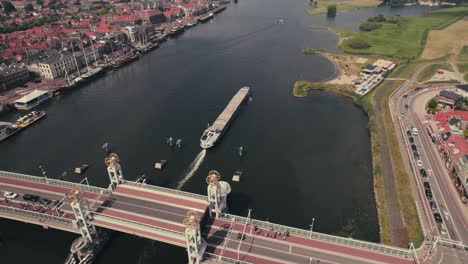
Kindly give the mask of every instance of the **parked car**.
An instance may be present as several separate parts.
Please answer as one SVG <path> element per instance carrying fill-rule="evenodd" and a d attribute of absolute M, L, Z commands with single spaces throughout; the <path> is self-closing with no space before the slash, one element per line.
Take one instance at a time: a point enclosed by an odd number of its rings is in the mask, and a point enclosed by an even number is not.
<path fill-rule="evenodd" d="M 434 213 L 434 217 L 437 223 L 441 223 L 443 222 L 442 215 L 441 217 L 440 213 Z"/>
<path fill-rule="evenodd" d="M 4 195 L 5 198 L 10 199 L 15 199 L 18 195 L 17 193 L 9 192 L 5 192 Z"/>
<path fill-rule="evenodd" d="M 404 94 L 403 97 L 403 98 L 407 98 L 408 96 L 408 94 Z"/>
<path fill-rule="evenodd" d="M 425 192 L 426 197 L 429 199 L 431 199 L 433 196 L 432 191 L 430 189 L 426 189 Z"/>
<path fill-rule="evenodd" d="M 420 171 L 421 176 L 423 177 L 427 177 L 427 173 L 425 169 L 423 168 L 421 168 Z"/>
<path fill-rule="evenodd" d="M 417 164 L 420 168 L 421 166 L 422 168 L 423 164 L 421 160 L 417 160 Z"/>
<path fill-rule="evenodd" d="M 430 183 L 426 181 L 424 182 L 423 183 L 423 184 L 426 190 L 430 190 L 431 188 L 430 184 L 428 184 Z"/>
<path fill-rule="evenodd" d="M 413 154 L 415 159 L 418 160 L 420 159 L 420 156 L 418 152 L 416 151 L 414 151 Z"/>
<path fill-rule="evenodd" d="M 437 205 L 435 201 L 430 201 L 430 205 L 432 210 L 433 210 L 437 209 Z"/>
<path fill-rule="evenodd" d="M 24 194 L 23 196 L 23 200 L 34 202 L 37 202 L 40 198 L 39 196 L 30 194 Z"/>
<path fill-rule="evenodd" d="M 44 198 L 41 198 L 39 201 L 40 204 L 45 205 L 45 206 L 50 204 L 52 201 L 48 199 Z"/>
<path fill-rule="evenodd" d="M 415 144 L 411 144 L 411 148 L 413 151 L 417 151 L 417 146 Z"/>
<path fill-rule="evenodd" d="M 414 142 L 414 138 L 410 136 L 409 139 L 409 141 L 412 145 Z"/>

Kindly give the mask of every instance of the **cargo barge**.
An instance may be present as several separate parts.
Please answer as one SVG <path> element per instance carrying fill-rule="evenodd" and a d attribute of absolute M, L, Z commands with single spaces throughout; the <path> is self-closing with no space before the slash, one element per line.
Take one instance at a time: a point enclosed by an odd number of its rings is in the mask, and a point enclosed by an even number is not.
<path fill-rule="evenodd" d="M 200 146 L 205 149 L 213 147 L 218 140 L 225 131 L 238 112 L 241 107 L 242 103 L 246 101 L 249 96 L 250 92 L 250 87 L 243 87 L 236 93 L 227 106 L 214 122 L 214 123 L 205 130 L 200 140 Z"/>

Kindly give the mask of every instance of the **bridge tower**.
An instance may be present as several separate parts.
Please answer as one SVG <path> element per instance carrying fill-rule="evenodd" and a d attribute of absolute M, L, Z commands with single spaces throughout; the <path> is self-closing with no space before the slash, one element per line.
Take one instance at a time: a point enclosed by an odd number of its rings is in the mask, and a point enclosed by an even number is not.
<path fill-rule="evenodd" d="M 207 244 L 201 236 L 200 227 L 200 217 L 197 213 L 193 211 L 187 212 L 187 217 L 182 221 L 186 228 L 185 233 L 187 247 L 188 259 L 189 259 L 188 264 L 200 264 L 207 246 Z"/>
<path fill-rule="evenodd" d="M 112 152 L 109 156 L 105 158 L 105 163 L 107 166 L 107 170 L 110 181 L 109 189 L 113 190 L 122 182 L 124 178 L 123 177 L 121 165 L 119 163 L 119 158 L 117 154 L 113 153 Z"/>
<path fill-rule="evenodd" d="M 227 209 L 227 196 L 231 191 L 230 184 L 224 181 L 220 181 L 220 173 L 214 170 L 211 170 L 206 178 L 206 181 L 208 185 L 207 189 L 209 206 L 210 218 L 215 212 L 217 218 L 221 212 Z"/>
<path fill-rule="evenodd" d="M 71 201 L 72 210 L 76 219 L 74 224 L 78 227 L 81 233 L 83 238 L 85 239 L 87 243 L 93 243 L 96 236 L 96 228 L 88 222 L 91 220 L 90 210 L 86 201 L 82 196 L 82 192 L 80 189 L 76 188 L 71 191 L 71 192 L 67 194 L 67 198 Z"/>

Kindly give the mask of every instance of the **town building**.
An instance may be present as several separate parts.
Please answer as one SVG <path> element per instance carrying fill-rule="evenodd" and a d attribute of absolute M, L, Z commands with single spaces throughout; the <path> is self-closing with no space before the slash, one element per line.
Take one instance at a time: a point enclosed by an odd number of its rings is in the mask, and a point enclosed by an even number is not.
<path fill-rule="evenodd" d="M 439 94 L 437 98 L 437 101 L 442 104 L 446 106 L 449 106 L 453 108 L 455 105 L 462 97 L 460 94 L 450 91 L 444 90 L 442 90 Z"/>
<path fill-rule="evenodd" d="M 137 14 L 142 21 L 143 24 L 152 24 L 154 25 L 163 23 L 166 21 L 166 17 L 165 16 L 162 12 L 157 9 L 149 9 L 145 10 L 142 10 L 139 12 Z"/>
<path fill-rule="evenodd" d="M 28 66 L 27 65 L 28 70 L 48 79 L 53 79 L 64 76 L 66 72 L 70 73 L 76 70 L 76 66 L 75 59 L 71 52 L 60 52 L 53 50 L 47 50 L 49 51 L 40 54 L 32 59 Z"/>
<path fill-rule="evenodd" d="M 0 90 L 6 90 L 20 86 L 28 82 L 30 78 L 30 74 L 24 64 L 12 64 L 8 65 L 2 64 L 0 66 Z"/>

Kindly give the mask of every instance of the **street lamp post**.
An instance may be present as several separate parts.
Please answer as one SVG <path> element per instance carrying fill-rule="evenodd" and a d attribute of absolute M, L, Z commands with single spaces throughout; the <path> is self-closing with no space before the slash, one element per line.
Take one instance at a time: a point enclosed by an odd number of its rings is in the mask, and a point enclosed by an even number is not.
<path fill-rule="evenodd" d="M 38 166 L 42 173 L 45 178 L 46 183 L 49 184 L 47 176 L 45 171 L 41 165 Z"/>
<path fill-rule="evenodd" d="M 315 218 L 312 218 L 312 222 L 310 226 L 310 233 L 309 238 L 313 237 L 312 236 L 314 223 L 315 222 Z"/>

